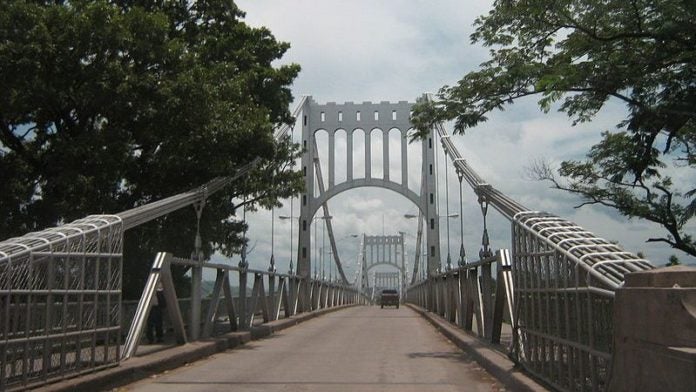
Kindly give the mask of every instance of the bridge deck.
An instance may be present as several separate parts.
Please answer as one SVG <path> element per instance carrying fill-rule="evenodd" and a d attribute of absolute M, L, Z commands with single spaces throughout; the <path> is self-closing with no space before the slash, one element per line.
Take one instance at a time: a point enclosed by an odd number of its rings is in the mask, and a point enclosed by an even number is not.
<path fill-rule="evenodd" d="M 129 385 L 124 389 L 132 391 L 219 391 L 232 389 L 236 391 L 359 391 L 498 391 L 504 388 L 466 355 L 448 341 L 423 319 L 407 307 L 381 309 L 375 306 L 350 308 L 311 320 L 299 326 L 282 331 L 266 339 L 251 342 L 237 349 L 222 353 L 168 373 Z"/>

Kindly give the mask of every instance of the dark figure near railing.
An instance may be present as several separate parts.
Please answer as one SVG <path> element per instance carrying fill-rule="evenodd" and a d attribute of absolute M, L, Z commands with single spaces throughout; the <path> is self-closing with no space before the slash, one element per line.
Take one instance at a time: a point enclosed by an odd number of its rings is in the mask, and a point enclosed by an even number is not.
<path fill-rule="evenodd" d="M 159 283 L 156 290 L 156 294 L 153 298 L 153 304 L 148 318 L 147 335 L 147 339 L 150 344 L 155 343 L 155 336 L 158 343 L 163 342 L 163 312 L 166 307 L 166 303 L 163 288 L 161 283 Z"/>

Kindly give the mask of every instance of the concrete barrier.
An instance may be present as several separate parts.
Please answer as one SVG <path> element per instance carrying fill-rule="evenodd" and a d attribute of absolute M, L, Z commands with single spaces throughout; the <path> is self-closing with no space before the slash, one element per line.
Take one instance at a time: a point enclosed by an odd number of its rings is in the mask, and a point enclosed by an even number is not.
<path fill-rule="evenodd" d="M 609 391 L 696 391 L 696 267 L 675 266 L 634 273 L 626 275 L 624 286 L 616 291 L 614 307 L 614 352 L 609 387 Z"/>

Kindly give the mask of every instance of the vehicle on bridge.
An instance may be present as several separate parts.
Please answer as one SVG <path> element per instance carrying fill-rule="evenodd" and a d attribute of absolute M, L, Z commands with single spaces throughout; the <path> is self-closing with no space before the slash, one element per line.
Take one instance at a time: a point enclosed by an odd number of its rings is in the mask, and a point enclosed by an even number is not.
<path fill-rule="evenodd" d="M 385 289 L 381 291 L 380 300 L 381 309 L 385 306 L 395 306 L 398 310 L 400 299 L 399 294 L 397 290 L 391 289 Z"/>

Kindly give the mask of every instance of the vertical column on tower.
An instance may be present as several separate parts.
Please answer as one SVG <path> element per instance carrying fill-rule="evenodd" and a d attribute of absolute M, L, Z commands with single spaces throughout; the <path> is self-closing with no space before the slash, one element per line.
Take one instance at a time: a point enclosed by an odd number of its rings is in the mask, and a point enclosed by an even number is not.
<path fill-rule="evenodd" d="M 369 179 L 372 177 L 371 162 L 371 129 L 365 127 L 364 132 L 364 140 L 365 172 L 365 179 Z"/>
<path fill-rule="evenodd" d="M 401 130 L 401 173 L 402 177 L 401 182 L 401 186 L 406 189 L 408 189 L 408 147 L 407 149 L 408 141 L 408 130 Z"/>
<path fill-rule="evenodd" d="M 404 233 L 400 232 L 400 236 L 399 240 L 400 240 L 401 263 L 402 280 L 401 285 L 404 290 L 406 286 L 407 275 L 406 277 L 406 274 L 405 260 L 404 241 Z"/>
<path fill-rule="evenodd" d="M 314 131 L 311 119 L 311 107 L 313 100 L 309 96 L 301 111 L 302 118 L 301 122 L 302 126 L 302 169 L 305 187 L 300 199 L 301 208 L 300 211 L 298 234 L 297 274 L 302 278 L 308 279 L 311 275 L 311 232 L 312 218 L 311 213 L 314 200 L 314 183 L 315 179 L 314 160 Z"/>
<path fill-rule="evenodd" d="M 383 155 L 382 159 L 383 175 L 383 179 L 386 181 L 390 180 L 390 174 L 389 176 L 390 171 L 389 142 L 389 137 L 390 131 L 388 127 L 382 127 L 382 139 Z"/>
<path fill-rule="evenodd" d="M 329 136 L 329 174 L 328 172 L 329 182 L 328 187 L 330 188 L 335 185 L 335 129 L 327 129 Z"/>
<path fill-rule="evenodd" d="M 435 160 L 435 134 L 432 128 L 426 137 L 422 142 L 423 160 L 422 158 L 422 169 L 424 174 L 425 184 L 424 190 L 425 194 L 421 195 L 422 201 L 426 207 L 425 209 L 427 241 L 427 270 L 429 276 L 435 274 L 440 265 L 439 221 L 437 213 L 437 206 L 438 196 L 436 183 Z"/>
<path fill-rule="evenodd" d="M 346 182 L 351 182 L 353 179 L 353 130 L 349 128 L 345 129 L 347 141 L 346 142 L 347 149 L 346 154 L 346 160 L 347 164 L 346 171 L 347 169 L 346 176 Z"/>

